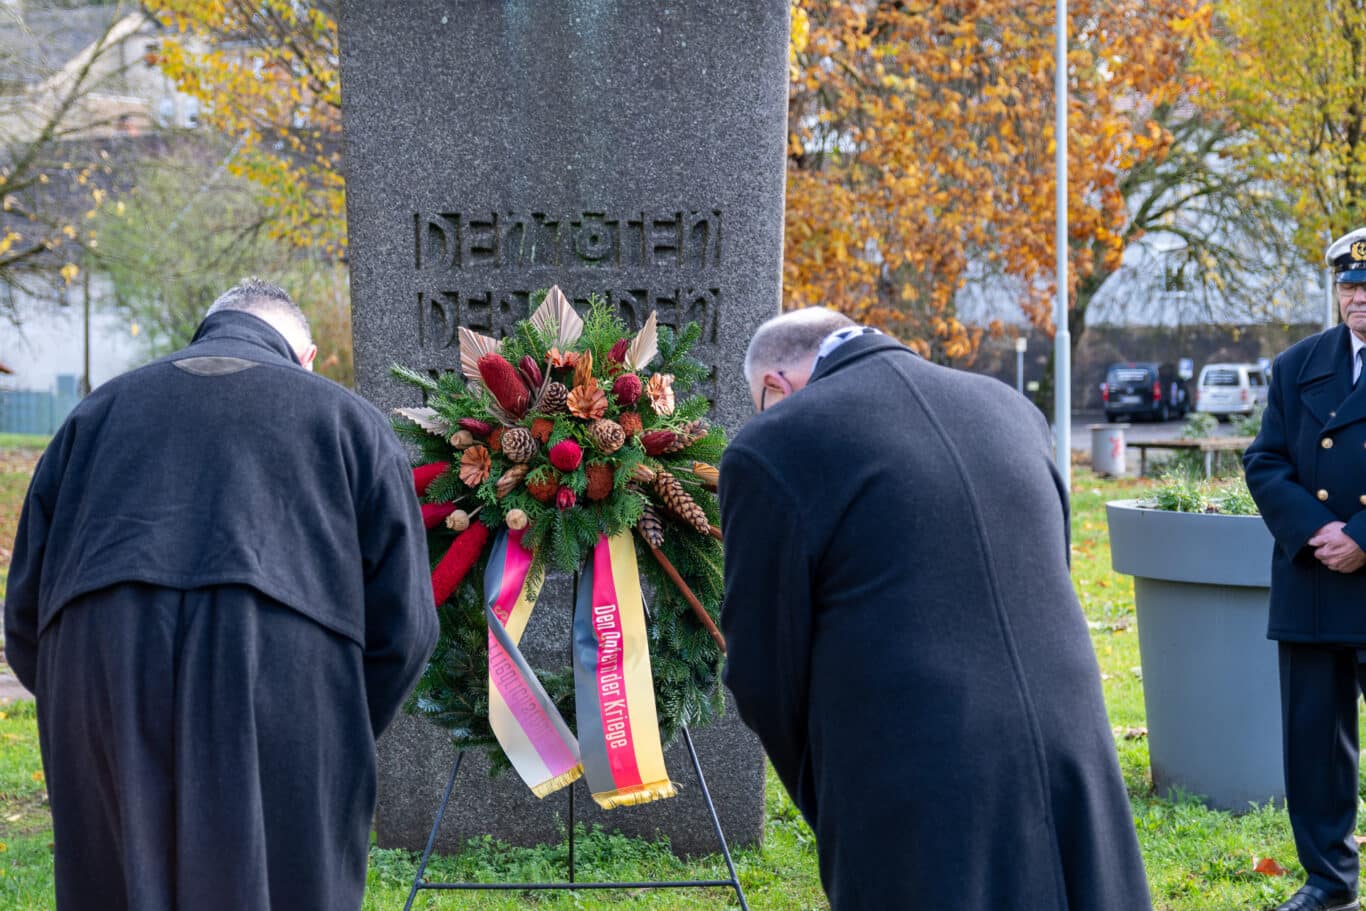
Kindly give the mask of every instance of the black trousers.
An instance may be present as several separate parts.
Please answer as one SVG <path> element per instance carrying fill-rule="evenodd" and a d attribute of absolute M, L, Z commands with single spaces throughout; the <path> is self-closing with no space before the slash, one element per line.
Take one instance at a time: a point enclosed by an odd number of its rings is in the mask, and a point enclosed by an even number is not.
<path fill-rule="evenodd" d="M 185 591 L 126 583 L 85 596 L 65 608 L 39 639 L 36 693 L 40 738 L 54 824 L 56 900 L 60 911 L 342 911 L 358 909 L 362 900 L 376 782 L 374 744 L 367 711 L 360 647 L 247 588 L 230 586 Z"/>
<path fill-rule="evenodd" d="M 1286 800 L 1299 858 L 1306 871 L 1309 883 L 1331 892 L 1358 891 L 1358 850 L 1353 837 L 1358 799 L 1358 698 L 1366 689 L 1366 666 L 1359 661 L 1357 648 L 1281 642 L 1279 651 Z"/>

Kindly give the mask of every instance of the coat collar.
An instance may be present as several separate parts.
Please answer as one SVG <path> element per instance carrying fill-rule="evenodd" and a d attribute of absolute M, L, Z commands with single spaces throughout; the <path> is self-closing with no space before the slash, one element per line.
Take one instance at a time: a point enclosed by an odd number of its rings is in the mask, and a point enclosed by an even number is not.
<path fill-rule="evenodd" d="M 1341 324 L 1318 335 L 1297 378 L 1302 402 L 1327 430 L 1359 420 L 1366 419 L 1366 384 L 1359 385 L 1355 391 L 1351 386 L 1351 348 L 1348 328 Z"/>
<path fill-rule="evenodd" d="M 195 346 L 217 342 L 245 342 L 259 353 L 269 352 L 283 358 L 295 366 L 299 366 L 297 355 L 281 333 L 263 319 L 244 311 L 224 310 L 207 316 L 199 326 L 186 353 L 190 353 Z"/>
<path fill-rule="evenodd" d="M 884 334 L 869 334 L 855 337 L 843 343 L 818 363 L 809 378 L 808 383 L 814 382 L 844 368 L 868 355 L 884 350 L 901 350 L 918 357 L 914 352 L 896 339 Z"/>

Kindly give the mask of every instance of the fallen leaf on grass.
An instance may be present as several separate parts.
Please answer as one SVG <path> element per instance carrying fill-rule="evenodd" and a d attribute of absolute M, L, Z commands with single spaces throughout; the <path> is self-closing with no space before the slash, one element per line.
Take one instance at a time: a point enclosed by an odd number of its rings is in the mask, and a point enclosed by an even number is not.
<path fill-rule="evenodd" d="M 1366 844 L 1366 835 L 1354 835 L 1354 839 L 1357 845 L 1361 845 Z"/>
<path fill-rule="evenodd" d="M 1286 876 L 1288 871 L 1284 868 L 1273 858 L 1264 858 L 1258 859 L 1254 857 L 1254 861 L 1253 872 L 1264 875 L 1271 876 Z"/>

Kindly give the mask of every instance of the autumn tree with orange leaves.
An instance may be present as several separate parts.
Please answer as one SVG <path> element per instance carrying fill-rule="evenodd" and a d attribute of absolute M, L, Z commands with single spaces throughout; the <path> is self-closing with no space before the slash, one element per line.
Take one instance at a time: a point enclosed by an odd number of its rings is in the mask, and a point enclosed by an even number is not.
<path fill-rule="evenodd" d="M 803 0 L 794 10 L 785 286 L 789 306 L 827 305 L 892 331 L 939 361 L 969 361 L 984 331 L 959 322 L 954 299 L 967 280 L 1014 279 L 1019 306 L 1037 326 L 1051 327 L 1054 189 L 1054 3 L 1050 0 L 972 0 L 851 4 L 829 0 Z M 1194 0 L 1073 0 L 1070 16 L 1069 210 L 1073 284 L 1117 269 L 1133 223 L 1122 185 L 1125 175 L 1168 154 L 1174 137 L 1155 115 L 1182 95 L 1191 21 L 1200 9 Z"/>

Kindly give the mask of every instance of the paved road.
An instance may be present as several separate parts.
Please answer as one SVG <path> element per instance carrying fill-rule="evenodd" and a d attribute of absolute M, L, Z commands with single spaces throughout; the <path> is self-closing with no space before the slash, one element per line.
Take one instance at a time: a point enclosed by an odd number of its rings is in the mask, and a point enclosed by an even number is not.
<path fill-rule="evenodd" d="M 1126 441 L 1137 442 L 1165 440 L 1179 437 L 1184 426 L 1184 420 L 1173 420 L 1163 423 L 1140 421 L 1131 421 L 1125 431 Z M 1103 412 L 1074 412 L 1071 425 L 1071 448 L 1075 451 L 1089 452 L 1091 447 L 1091 425 L 1106 424 Z M 1232 422 L 1217 425 L 1215 436 L 1235 436 Z"/>

